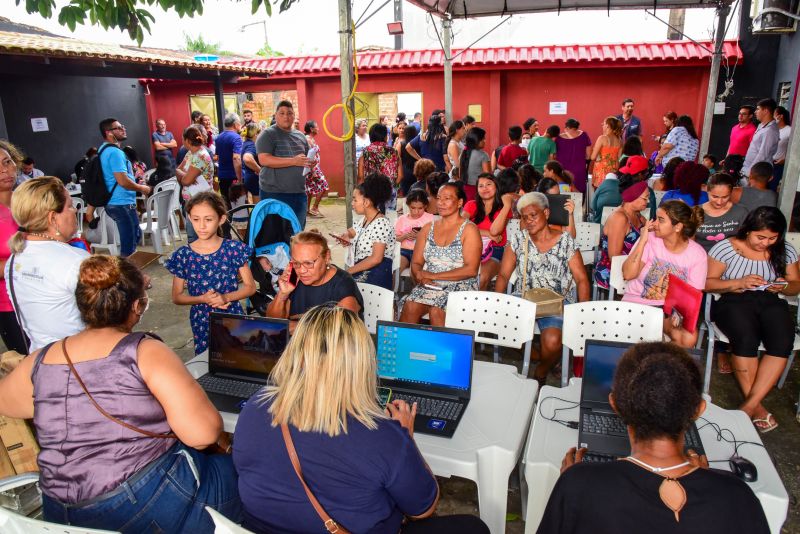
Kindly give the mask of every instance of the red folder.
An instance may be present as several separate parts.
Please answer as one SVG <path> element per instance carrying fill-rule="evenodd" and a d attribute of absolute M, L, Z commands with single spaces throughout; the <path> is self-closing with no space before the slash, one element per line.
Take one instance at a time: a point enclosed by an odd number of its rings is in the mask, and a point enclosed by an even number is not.
<path fill-rule="evenodd" d="M 682 327 L 692 334 L 696 330 L 697 322 L 703 296 L 703 292 L 695 288 L 680 278 L 672 274 L 669 274 L 668 281 L 668 287 L 663 308 L 666 316 L 670 316 L 675 308 L 683 317 Z"/>

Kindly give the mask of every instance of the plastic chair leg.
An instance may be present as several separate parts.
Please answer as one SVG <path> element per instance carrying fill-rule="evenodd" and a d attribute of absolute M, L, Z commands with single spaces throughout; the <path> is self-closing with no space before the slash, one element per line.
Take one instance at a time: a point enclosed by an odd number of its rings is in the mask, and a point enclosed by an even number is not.
<path fill-rule="evenodd" d="M 713 328 L 708 324 L 707 329 L 709 336 L 707 350 L 705 372 L 703 386 L 703 393 L 708 395 L 710 387 L 711 371 L 713 362 L 714 348 L 714 344 Z"/>
<path fill-rule="evenodd" d="M 793 362 L 795 355 L 794 350 L 790 355 L 786 364 L 785 368 L 782 373 L 777 385 L 778 388 L 783 388 L 785 382 Z"/>
<path fill-rule="evenodd" d="M 569 354 L 569 349 L 565 344 L 562 348 L 562 372 L 561 387 L 565 387 L 568 385 L 569 375 L 569 363 L 570 359 Z"/>
<path fill-rule="evenodd" d="M 521 372 L 522 376 L 527 378 L 529 371 L 531 354 L 532 346 L 532 340 L 530 340 L 525 343 L 524 348 L 523 363 Z"/>
<path fill-rule="evenodd" d="M 499 363 L 499 346 L 495 345 L 493 347 L 493 359 L 494 363 Z"/>

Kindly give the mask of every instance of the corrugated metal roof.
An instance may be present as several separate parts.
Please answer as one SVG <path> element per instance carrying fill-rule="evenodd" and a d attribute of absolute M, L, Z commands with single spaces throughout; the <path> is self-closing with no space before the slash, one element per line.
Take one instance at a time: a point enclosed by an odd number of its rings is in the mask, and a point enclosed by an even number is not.
<path fill-rule="evenodd" d="M 453 69 L 498 65 L 540 65 L 545 67 L 549 65 L 669 62 L 680 64 L 710 61 L 713 45 L 710 41 L 698 44 L 686 41 L 655 43 L 574 45 L 487 48 L 475 48 L 467 50 L 453 61 Z M 359 71 L 382 70 L 409 70 L 443 67 L 444 55 L 441 49 L 427 50 L 375 51 L 357 53 Z M 274 76 L 339 72 L 339 55 L 325 55 L 320 56 L 280 57 L 225 62 L 249 68 L 262 68 L 271 70 Z M 724 43 L 724 56 L 731 60 L 742 60 L 742 52 L 735 40 Z M 453 57 L 461 50 L 452 51 Z"/>
<path fill-rule="evenodd" d="M 491 16 L 498 16 L 510 14 L 582 10 L 654 9 L 716 7 L 716 1 L 712 0 L 472 0 L 455 2 L 451 0 L 406 0 L 410 3 L 426 11 L 438 16 L 449 15 L 455 18 Z"/>
<path fill-rule="evenodd" d="M 262 66 L 215 62 L 199 62 L 192 59 L 178 57 L 174 54 L 161 54 L 137 48 L 110 44 L 95 43 L 56 36 L 28 34 L 0 31 L 0 55 L 24 55 L 87 59 L 96 59 L 144 65 L 150 64 L 164 66 L 228 72 L 244 73 L 254 75 L 268 75 L 270 70 Z"/>

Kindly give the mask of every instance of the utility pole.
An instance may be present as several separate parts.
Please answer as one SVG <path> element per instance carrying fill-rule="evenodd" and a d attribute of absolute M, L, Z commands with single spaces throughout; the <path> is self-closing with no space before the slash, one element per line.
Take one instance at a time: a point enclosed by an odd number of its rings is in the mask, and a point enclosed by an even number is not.
<path fill-rule="evenodd" d="M 451 53 L 452 31 L 452 20 L 449 15 L 445 15 L 442 21 L 443 32 L 444 72 L 444 103 L 446 119 L 448 125 L 452 122 L 453 118 L 452 99 L 452 64 Z"/>
<path fill-rule="evenodd" d="M 716 96 L 720 69 L 723 52 L 726 23 L 730 8 L 727 0 L 720 0 L 717 6 L 717 24 L 713 55 L 709 77 L 707 97 L 705 108 L 699 155 L 708 153 Z"/>
<path fill-rule="evenodd" d="M 339 8 L 340 63 L 340 73 L 342 102 L 349 107 L 350 113 L 354 118 L 354 104 L 352 100 L 346 101 L 350 94 L 354 84 L 352 38 L 353 27 L 351 5 L 351 0 L 338 0 Z M 356 169 L 355 164 L 355 132 L 353 124 L 353 137 L 343 142 L 344 156 L 344 178 L 346 205 L 346 220 L 347 228 L 351 228 L 353 224 L 353 217 L 351 208 L 352 194 L 355 184 Z M 343 125 L 347 126 L 348 120 L 346 110 L 343 110 Z"/>
<path fill-rule="evenodd" d="M 402 9 L 403 0 L 394 0 L 394 21 L 403 22 L 403 7 Z M 403 34 L 398 34 L 394 36 L 394 50 L 403 50 Z"/>

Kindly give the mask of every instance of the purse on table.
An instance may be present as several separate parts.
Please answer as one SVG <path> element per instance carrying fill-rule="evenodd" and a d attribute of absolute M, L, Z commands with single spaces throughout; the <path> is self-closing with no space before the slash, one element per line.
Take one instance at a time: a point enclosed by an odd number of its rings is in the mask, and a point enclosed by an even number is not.
<path fill-rule="evenodd" d="M 563 315 L 563 308 L 564 296 L 550 289 L 544 288 L 534 288 L 526 289 L 527 283 L 529 242 L 530 238 L 526 231 L 525 234 L 522 289 L 521 294 L 523 299 L 536 303 L 536 318 L 551 316 L 558 316 Z M 567 290 L 569 293 L 570 286 Z"/>

